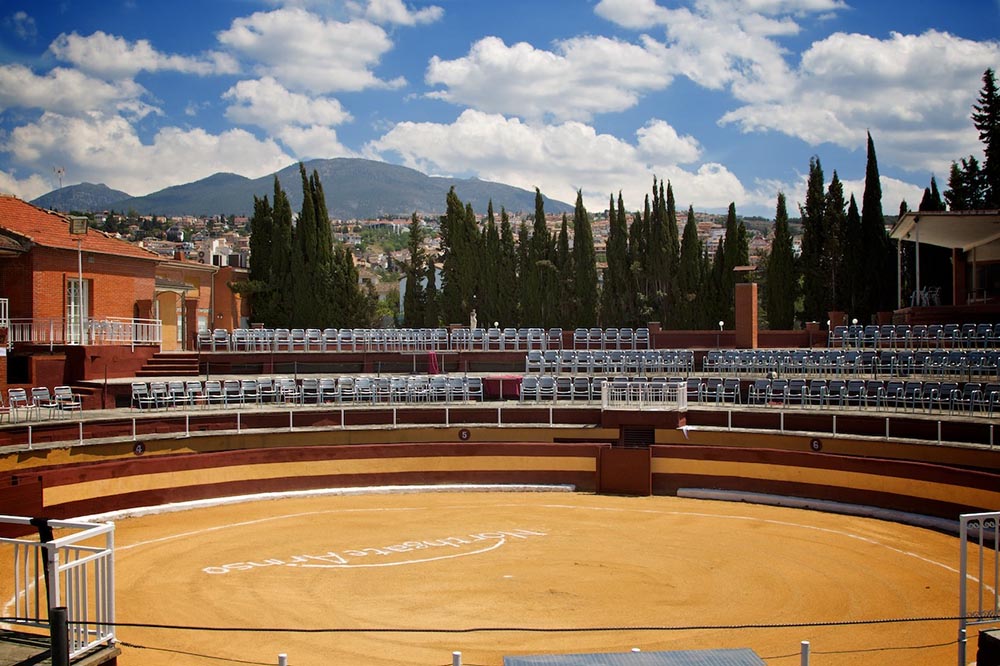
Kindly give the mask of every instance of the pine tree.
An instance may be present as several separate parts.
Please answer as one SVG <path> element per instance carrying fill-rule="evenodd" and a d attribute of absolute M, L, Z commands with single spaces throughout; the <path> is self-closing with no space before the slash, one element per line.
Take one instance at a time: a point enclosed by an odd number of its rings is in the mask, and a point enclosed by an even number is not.
<path fill-rule="evenodd" d="M 582 191 L 578 190 L 574 213 L 574 236 L 572 258 L 574 301 L 576 309 L 576 320 L 565 325 L 567 329 L 573 325 L 581 327 L 592 327 L 597 325 L 598 317 L 598 303 L 599 299 L 596 260 L 591 218 L 583 204 Z"/>
<path fill-rule="evenodd" d="M 789 228 L 785 194 L 779 191 L 777 199 L 773 239 L 766 267 L 766 311 L 770 329 L 775 330 L 791 330 L 794 325 L 798 280 L 796 276 L 791 234 Z"/>
<path fill-rule="evenodd" d="M 677 316 L 675 320 L 676 327 L 683 329 L 693 329 L 699 326 L 698 310 L 702 305 L 702 257 L 703 251 L 701 241 L 698 236 L 698 229 L 693 206 L 689 206 L 686 222 L 680 244 L 679 266 L 677 280 L 678 301 Z"/>
<path fill-rule="evenodd" d="M 422 327 L 425 319 L 425 311 L 426 290 L 422 280 L 426 270 L 426 253 L 423 247 L 424 236 L 420 221 L 415 211 L 411 217 L 408 242 L 409 259 L 404 269 L 406 284 L 404 295 L 404 322 L 407 327 L 415 328 Z"/>
<path fill-rule="evenodd" d="M 984 147 L 984 160 L 982 169 L 985 183 L 985 209 L 1000 209 L 1000 98 L 993 68 L 988 68 L 983 75 L 983 86 L 979 93 L 978 103 L 973 106 L 972 120 L 979 133 L 979 137 Z"/>
<path fill-rule="evenodd" d="M 803 317 L 805 321 L 820 321 L 826 319 L 824 312 L 829 276 L 823 272 L 823 260 L 826 237 L 823 222 L 823 213 L 825 201 L 823 171 L 818 157 L 812 157 L 810 163 L 805 205 L 799 207 L 803 231 L 800 258 L 802 269 Z"/>
<path fill-rule="evenodd" d="M 986 175 L 980 167 L 977 159 L 970 155 L 968 159 L 961 158 L 961 167 L 953 161 L 951 165 L 951 171 L 948 177 L 948 188 L 944 194 L 944 198 L 948 203 L 948 210 L 983 210 L 986 206 Z"/>

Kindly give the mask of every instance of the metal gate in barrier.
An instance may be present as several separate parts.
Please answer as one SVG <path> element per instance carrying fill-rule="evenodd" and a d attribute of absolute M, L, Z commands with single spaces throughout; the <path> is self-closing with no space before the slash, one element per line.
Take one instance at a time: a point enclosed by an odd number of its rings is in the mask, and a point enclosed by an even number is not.
<path fill-rule="evenodd" d="M 0 547 L 13 558 L 12 567 L 14 596 L 11 602 L 14 619 L 7 622 L 9 626 L 29 626 L 50 629 L 49 608 L 65 607 L 69 632 L 68 638 L 70 658 L 75 658 L 100 645 L 113 644 L 115 640 L 114 573 L 114 524 L 72 521 L 48 520 L 47 527 L 67 533 L 45 542 L 37 538 L 0 538 Z M 29 526 L 34 524 L 30 518 L 0 515 L 0 523 Z"/>
<path fill-rule="evenodd" d="M 958 659 L 959 666 L 966 666 L 967 626 L 993 624 L 1000 622 L 1000 512 L 988 512 L 960 515 L 960 553 Z M 970 571 L 970 566 L 974 567 L 974 571 Z"/>

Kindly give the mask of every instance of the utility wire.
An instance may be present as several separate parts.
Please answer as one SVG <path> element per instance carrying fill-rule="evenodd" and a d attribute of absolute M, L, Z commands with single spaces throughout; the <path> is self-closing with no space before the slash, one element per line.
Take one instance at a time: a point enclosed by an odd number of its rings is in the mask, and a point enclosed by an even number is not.
<path fill-rule="evenodd" d="M 496 626 L 453 628 L 427 627 L 325 627 L 318 628 L 292 627 L 204 626 L 156 623 L 116 622 L 100 623 L 104 626 L 132 628 L 211 632 L 264 633 L 301 633 L 306 634 L 329 633 L 347 634 L 362 633 L 438 634 L 500 633 L 586 633 L 609 632 L 671 632 L 680 631 L 776 629 L 916 623 L 987 619 L 982 616 L 945 615 L 935 616 L 819 621 L 809 621 L 774 623 L 665 625 L 568 627 Z M 0 618 L 0 623 L 11 623 L 26 622 L 26 618 Z M 68 624 L 81 625 L 93 625 L 98 623 L 71 620 Z M 999 615 L 988 619 L 1000 621 Z"/>

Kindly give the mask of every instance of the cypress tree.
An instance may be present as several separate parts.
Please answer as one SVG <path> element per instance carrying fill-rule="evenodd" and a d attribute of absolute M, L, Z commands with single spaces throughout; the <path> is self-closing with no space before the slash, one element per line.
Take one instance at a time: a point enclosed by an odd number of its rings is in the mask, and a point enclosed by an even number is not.
<path fill-rule="evenodd" d="M 812 157 L 810 161 L 806 198 L 804 206 L 799 206 L 803 232 L 800 257 L 802 269 L 803 317 L 805 321 L 818 321 L 825 320 L 824 312 L 829 276 L 824 273 L 823 260 L 826 238 L 823 222 L 823 212 L 825 203 L 823 171 L 818 157 Z"/>
<path fill-rule="evenodd" d="M 475 219 L 470 206 L 466 207 L 460 200 L 452 187 L 446 196 L 446 213 L 441 222 L 442 280 L 440 302 L 440 315 L 447 323 L 458 323 L 467 321 L 472 307 L 477 284 L 476 276 L 478 257 L 477 239 L 478 235 L 475 230 Z"/>
<path fill-rule="evenodd" d="M 700 325 L 698 311 L 702 303 L 700 292 L 702 288 L 702 243 L 698 236 L 698 231 L 693 206 L 689 206 L 686 222 L 680 244 L 679 267 L 677 279 L 678 302 L 677 315 L 675 323 L 678 328 L 687 329 L 694 329 Z"/>
<path fill-rule="evenodd" d="M 530 269 L 529 271 L 529 263 L 530 232 L 526 219 L 522 219 L 518 228 L 517 259 L 518 270 L 519 306 L 516 320 L 507 323 L 507 326 L 518 326 L 525 321 L 528 312 L 537 311 L 539 306 L 530 301 L 538 298 L 537 294 L 531 294 L 528 289 Z"/>
<path fill-rule="evenodd" d="M 319 273 L 317 263 L 317 227 L 311 187 L 303 164 L 299 163 L 300 175 L 302 183 L 303 199 L 302 207 L 293 232 L 292 272 L 293 288 L 291 303 L 291 327 L 304 328 L 313 324 L 317 309 L 316 291 L 320 286 L 317 281 Z"/>
<path fill-rule="evenodd" d="M 507 212 L 503 206 L 501 212 L 500 235 L 500 260 L 498 266 L 498 302 L 494 321 L 507 323 L 514 326 L 518 320 L 519 302 L 518 297 L 520 293 L 518 274 L 518 251 L 514 241 L 513 229 Z"/>
<path fill-rule="evenodd" d="M 479 280 L 480 288 L 476 310 L 481 322 L 491 322 L 497 319 L 498 305 L 501 297 L 500 266 L 502 262 L 501 242 L 498 228 L 496 223 L 492 200 L 489 200 L 487 210 L 487 222 L 483 232 L 480 245 L 483 249 L 481 255 L 482 267 Z"/>
<path fill-rule="evenodd" d="M 426 291 L 422 281 L 426 270 L 426 253 L 423 247 L 423 232 L 418 215 L 414 212 L 411 217 L 408 242 L 409 260 L 405 266 L 406 285 L 404 295 L 404 322 L 407 327 L 415 328 L 422 327 L 425 320 L 425 307 Z"/>
<path fill-rule="evenodd" d="M 884 218 L 881 206 L 881 188 L 874 142 L 868 132 L 866 174 L 861 213 L 861 234 L 864 262 L 868 272 L 859 306 L 859 321 L 869 321 L 875 313 L 893 308 L 895 284 L 895 274 L 892 250 L 885 227 Z"/>
<path fill-rule="evenodd" d="M 260 198 L 254 196 L 254 212 L 250 221 L 251 233 L 249 241 L 251 257 L 249 277 L 252 288 L 251 304 L 254 321 L 269 323 L 273 321 L 273 315 L 271 311 L 271 302 L 274 297 L 271 292 L 271 253 L 274 222 L 272 210 L 267 196 Z"/>
<path fill-rule="evenodd" d="M 597 326 L 598 316 L 598 302 L 599 298 L 596 260 L 591 219 L 583 204 L 582 190 L 578 190 L 574 213 L 574 237 L 572 259 L 572 265 L 574 276 L 572 285 L 575 291 L 573 300 L 576 307 L 576 326 L 589 327 Z M 573 325 L 571 321 L 566 327 Z"/>
<path fill-rule="evenodd" d="M 865 280 L 864 261 L 861 236 L 861 220 L 859 210 L 853 193 L 849 201 L 848 210 L 845 222 L 844 273 L 844 287 L 848 295 L 845 305 L 848 312 L 853 313 L 858 312 L 858 304 L 862 296 L 863 284 Z"/>
<path fill-rule="evenodd" d="M 675 312 L 679 299 L 679 295 L 677 277 L 679 269 L 680 240 L 679 240 L 676 205 L 671 183 L 668 181 L 666 189 L 665 202 L 664 231 L 665 279 L 664 283 L 665 299 L 665 310 L 663 318 L 664 323 L 672 328 L 678 328 L 677 316 Z M 663 182 L 661 181 L 660 201 L 664 201 Z"/>
<path fill-rule="evenodd" d="M 629 292 L 628 233 L 627 224 L 619 192 L 619 212 L 616 212 L 614 196 L 609 197 L 609 232 L 606 247 L 606 257 L 607 267 L 604 272 L 604 283 L 601 295 L 601 322 L 604 327 L 613 327 L 622 326 L 626 320 L 627 304 L 626 297 Z"/>
<path fill-rule="evenodd" d="M 766 308 L 769 327 L 773 330 L 790 330 L 794 327 L 796 293 L 798 282 L 795 272 L 792 238 L 789 229 L 785 193 L 778 192 L 773 239 L 766 267 L 766 287 L 767 291 Z"/>
<path fill-rule="evenodd" d="M 835 169 L 825 197 L 823 212 L 823 223 L 825 243 L 823 248 L 821 268 L 827 276 L 828 291 L 822 310 L 843 309 L 848 301 L 848 297 L 842 283 L 844 276 L 844 248 L 846 228 L 846 217 L 843 187 Z"/>
<path fill-rule="evenodd" d="M 434 255 L 428 254 L 427 259 L 426 274 L 425 305 L 424 303 L 425 313 L 424 327 L 435 328 L 439 326 L 441 319 L 437 269 Z"/>
<path fill-rule="evenodd" d="M 538 188 L 536 188 L 534 220 L 527 255 L 527 262 L 522 294 L 523 302 L 522 325 L 545 328 L 551 326 L 558 304 L 557 276 L 553 259 L 552 241 L 546 225 L 543 198 Z"/>
<path fill-rule="evenodd" d="M 272 214 L 274 219 L 271 256 L 271 273 L 272 295 L 270 311 L 272 319 L 269 324 L 274 327 L 290 327 L 293 292 L 296 286 L 293 281 L 292 266 L 292 210 L 286 194 L 275 176 Z"/>
<path fill-rule="evenodd" d="M 984 179 L 985 209 L 1000 209 L 1000 98 L 993 68 L 987 68 L 983 75 L 983 86 L 979 93 L 978 103 L 973 106 L 972 120 L 979 133 L 979 137 L 984 147 L 984 159 L 982 170 Z"/>
<path fill-rule="evenodd" d="M 577 318 L 579 304 L 576 300 L 573 285 L 573 262 L 569 244 L 568 220 L 567 213 L 563 212 L 557 243 L 555 258 L 555 265 L 558 277 L 558 288 L 562 305 L 558 313 L 558 325 L 562 327 L 570 327 Z"/>

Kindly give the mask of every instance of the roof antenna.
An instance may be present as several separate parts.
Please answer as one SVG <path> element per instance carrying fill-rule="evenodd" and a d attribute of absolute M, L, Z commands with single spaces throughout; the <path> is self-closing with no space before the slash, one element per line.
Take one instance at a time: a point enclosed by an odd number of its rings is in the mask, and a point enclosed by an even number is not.
<path fill-rule="evenodd" d="M 57 177 L 59 182 L 59 189 L 62 189 L 63 185 L 63 177 L 65 173 L 65 168 L 61 166 L 57 166 L 52 168 Z"/>

